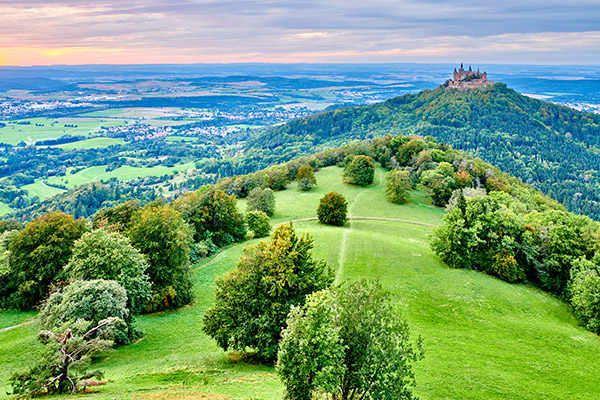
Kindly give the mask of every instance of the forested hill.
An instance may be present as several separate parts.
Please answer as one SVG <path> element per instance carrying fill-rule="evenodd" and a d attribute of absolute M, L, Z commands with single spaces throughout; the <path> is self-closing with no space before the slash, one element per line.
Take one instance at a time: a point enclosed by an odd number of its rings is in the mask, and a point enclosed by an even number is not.
<path fill-rule="evenodd" d="M 600 115 L 579 112 L 569 108 L 541 101 L 520 94 L 503 84 L 499 83 L 484 89 L 461 91 L 447 89 L 443 86 L 416 94 L 409 94 L 374 105 L 335 110 L 304 118 L 272 128 L 249 144 L 249 154 L 258 159 L 271 159 L 274 163 L 291 154 L 297 154 L 355 139 L 362 139 L 391 134 L 429 135 L 458 149 L 464 150 L 518 177 L 566 205 L 569 210 L 600 220 Z"/>

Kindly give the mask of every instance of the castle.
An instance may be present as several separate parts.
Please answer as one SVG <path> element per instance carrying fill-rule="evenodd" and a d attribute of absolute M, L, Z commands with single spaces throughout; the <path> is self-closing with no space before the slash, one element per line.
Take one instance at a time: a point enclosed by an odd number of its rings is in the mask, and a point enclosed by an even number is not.
<path fill-rule="evenodd" d="M 494 83 L 494 81 L 487 80 L 487 72 L 480 73 L 479 68 L 477 71 L 473 71 L 471 67 L 467 70 L 465 70 L 462 63 L 459 70 L 454 69 L 453 80 L 449 80 L 445 83 L 447 88 L 467 89 L 481 88 L 485 87 Z"/>

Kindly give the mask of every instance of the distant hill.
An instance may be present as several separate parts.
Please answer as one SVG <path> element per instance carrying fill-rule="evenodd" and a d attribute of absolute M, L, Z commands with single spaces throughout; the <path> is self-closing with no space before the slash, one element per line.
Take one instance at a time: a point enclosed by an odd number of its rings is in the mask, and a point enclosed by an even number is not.
<path fill-rule="evenodd" d="M 579 112 L 569 108 L 531 98 L 520 94 L 500 83 L 483 89 L 462 91 L 440 87 L 415 94 L 408 94 L 373 105 L 335 110 L 300 119 L 272 128 L 249 144 L 249 153 L 255 159 L 270 159 L 276 163 L 287 155 L 305 153 L 355 139 L 362 139 L 391 134 L 429 135 L 458 149 L 464 150 L 516 176 L 564 204 L 570 210 L 600 220 L 600 115 Z"/>

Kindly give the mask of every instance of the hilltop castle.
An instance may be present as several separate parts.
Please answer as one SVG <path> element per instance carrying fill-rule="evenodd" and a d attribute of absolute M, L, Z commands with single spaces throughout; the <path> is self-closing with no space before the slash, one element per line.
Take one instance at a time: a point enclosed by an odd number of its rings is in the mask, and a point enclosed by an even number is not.
<path fill-rule="evenodd" d="M 462 63 L 459 70 L 454 69 L 453 80 L 448 80 L 445 87 L 450 88 L 465 89 L 482 88 L 488 85 L 492 85 L 495 81 L 488 81 L 486 72 L 481 73 L 478 68 L 478 71 L 473 71 L 471 67 L 467 70 L 465 70 Z"/>

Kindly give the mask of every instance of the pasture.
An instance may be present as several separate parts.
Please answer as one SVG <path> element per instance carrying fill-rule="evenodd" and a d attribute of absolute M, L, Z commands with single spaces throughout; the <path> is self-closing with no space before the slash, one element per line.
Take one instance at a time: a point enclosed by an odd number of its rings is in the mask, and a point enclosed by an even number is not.
<path fill-rule="evenodd" d="M 417 393 L 421 399 L 483 399 L 488 400 L 521 399 L 597 399 L 600 385 L 600 366 L 596 360 L 600 350 L 600 338 L 578 326 L 567 305 L 559 299 L 528 285 L 512 285 L 475 271 L 450 269 L 441 262 L 428 246 L 433 226 L 441 224 L 444 211 L 432 206 L 427 196 L 420 192 L 412 192 L 409 204 L 393 205 L 385 199 L 382 169 L 377 171 L 375 184 L 365 189 L 342 184 L 342 169 L 331 166 L 316 173 L 318 184 L 311 192 L 300 192 L 293 183 L 286 191 L 278 192 L 273 226 L 293 220 L 297 233 L 310 233 L 314 239 L 313 257 L 325 259 L 339 282 L 379 278 L 384 286 L 395 295 L 398 310 L 409 322 L 413 337 L 424 337 L 425 357 L 416 367 Z M 244 248 L 258 241 L 252 240 L 228 248 L 193 267 L 195 302 L 177 311 L 140 316 L 136 319 L 146 335 L 139 342 L 102 355 L 96 366 L 105 372 L 107 384 L 97 388 L 98 392 L 80 397 L 88 399 L 273 399 L 281 399 L 283 389 L 272 367 L 244 363 L 238 355 L 225 353 L 201 331 L 203 313 L 214 301 L 214 280 L 234 267 Z M 16 327 L 0 332 L 0 358 L 5 366 L 0 371 L 0 393 L 7 392 L 10 373 L 25 368 L 35 360 L 40 348 L 35 339 L 37 324 L 31 321 L 31 315 L 4 311 L 0 316 L 0 323 Z M 350 220 L 344 227 L 322 226 L 314 218 L 319 198 L 329 191 L 341 192 L 348 200 Z M 239 201 L 239 208 L 245 212 L 245 201 Z"/>

